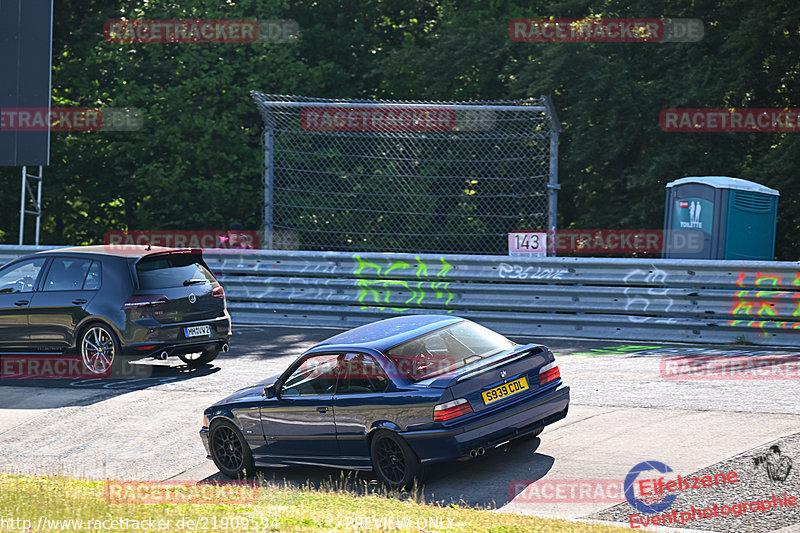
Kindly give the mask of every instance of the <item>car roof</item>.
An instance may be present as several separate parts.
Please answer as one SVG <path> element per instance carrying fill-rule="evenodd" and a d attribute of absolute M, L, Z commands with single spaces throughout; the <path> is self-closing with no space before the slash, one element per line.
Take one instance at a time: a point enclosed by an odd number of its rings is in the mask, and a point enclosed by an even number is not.
<path fill-rule="evenodd" d="M 49 255 L 59 253 L 101 255 L 130 258 L 140 258 L 151 255 L 176 252 L 183 253 L 202 253 L 201 249 L 174 248 L 142 245 L 90 245 L 88 246 L 82 246 L 62 248 L 42 251 L 36 254 Z"/>
<path fill-rule="evenodd" d="M 328 348 L 335 345 L 337 349 L 358 348 L 369 348 L 383 352 L 399 344 L 440 328 L 460 322 L 465 321 L 463 318 L 445 315 L 409 315 L 386 319 L 364 325 L 336 335 L 315 346 L 312 351 Z"/>

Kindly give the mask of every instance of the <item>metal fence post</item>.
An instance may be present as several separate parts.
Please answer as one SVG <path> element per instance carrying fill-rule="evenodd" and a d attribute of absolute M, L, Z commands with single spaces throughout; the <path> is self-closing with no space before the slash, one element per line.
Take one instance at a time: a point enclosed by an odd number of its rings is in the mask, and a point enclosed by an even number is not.
<path fill-rule="evenodd" d="M 263 240 L 265 249 L 274 249 L 274 220 L 273 216 L 274 186 L 274 168 L 273 161 L 274 139 L 274 126 L 271 120 L 265 120 L 264 140 L 265 152 L 264 187 L 264 206 L 263 210 L 264 236 Z"/>
<path fill-rule="evenodd" d="M 547 108 L 551 126 L 550 135 L 550 143 L 549 178 L 547 186 L 548 190 L 548 234 L 554 237 L 557 227 L 557 207 L 558 191 L 561 189 L 558 178 L 558 150 L 559 134 L 561 130 L 561 126 L 558 120 L 556 112 L 551 100 L 548 96 L 541 96 Z M 555 246 L 548 245 L 548 249 L 554 250 L 547 255 L 555 256 Z"/>

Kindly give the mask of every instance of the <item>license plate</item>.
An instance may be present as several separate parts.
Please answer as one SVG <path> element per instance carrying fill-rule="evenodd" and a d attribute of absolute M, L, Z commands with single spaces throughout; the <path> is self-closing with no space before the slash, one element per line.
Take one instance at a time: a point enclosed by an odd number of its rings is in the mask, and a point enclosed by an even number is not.
<path fill-rule="evenodd" d="M 496 401 L 529 389 L 527 381 L 525 377 L 523 377 L 508 383 L 481 393 L 485 404 L 489 404 Z"/>
<path fill-rule="evenodd" d="M 211 327 L 208 325 L 203 325 L 201 326 L 196 326 L 188 327 L 184 328 L 186 338 L 187 337 L 197 337 L 202 336 L 211 337 Z"/>

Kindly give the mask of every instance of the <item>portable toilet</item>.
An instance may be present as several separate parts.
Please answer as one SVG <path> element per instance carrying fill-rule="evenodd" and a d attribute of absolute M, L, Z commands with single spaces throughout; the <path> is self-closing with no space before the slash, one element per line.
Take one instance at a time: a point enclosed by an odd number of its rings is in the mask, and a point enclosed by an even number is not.
<path fill-rule="evenodd" d="M 663 258 L 725 259 L 730 260 L 774 260 L 778 191 L 744 179 L 722 176 L 683 177 L 666 185 L 666 197 Z"/>

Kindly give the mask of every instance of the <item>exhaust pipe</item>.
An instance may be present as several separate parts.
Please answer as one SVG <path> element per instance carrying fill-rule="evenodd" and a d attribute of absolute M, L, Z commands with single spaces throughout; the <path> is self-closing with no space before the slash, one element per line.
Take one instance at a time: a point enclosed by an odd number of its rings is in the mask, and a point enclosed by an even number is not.
<path fill-rule="evenodd" d="M 166 360 L 168 357 L 168 352 L 166 351 L 162 351 L 156 358 L 160 360 Z"/>
<path fill-rule="evenodd" d="M 227 343 L 223 343 L 221 347 L 221 351 L 224 353 L 227 353 L 229 350 L 229 346 Z"/>
<path fill-rule="evenodd" d="M 477 450 L 473 449 L 474 450 L 470 450 L 469 455 L 473 458 L 477 456 Z"/>
<path fill-rule="evenodd" d="M 484 448 L 482 447 L 481 447 L 477 449 L 477 455 L 479 456 L 483 456 L 485 452 Z"/>

